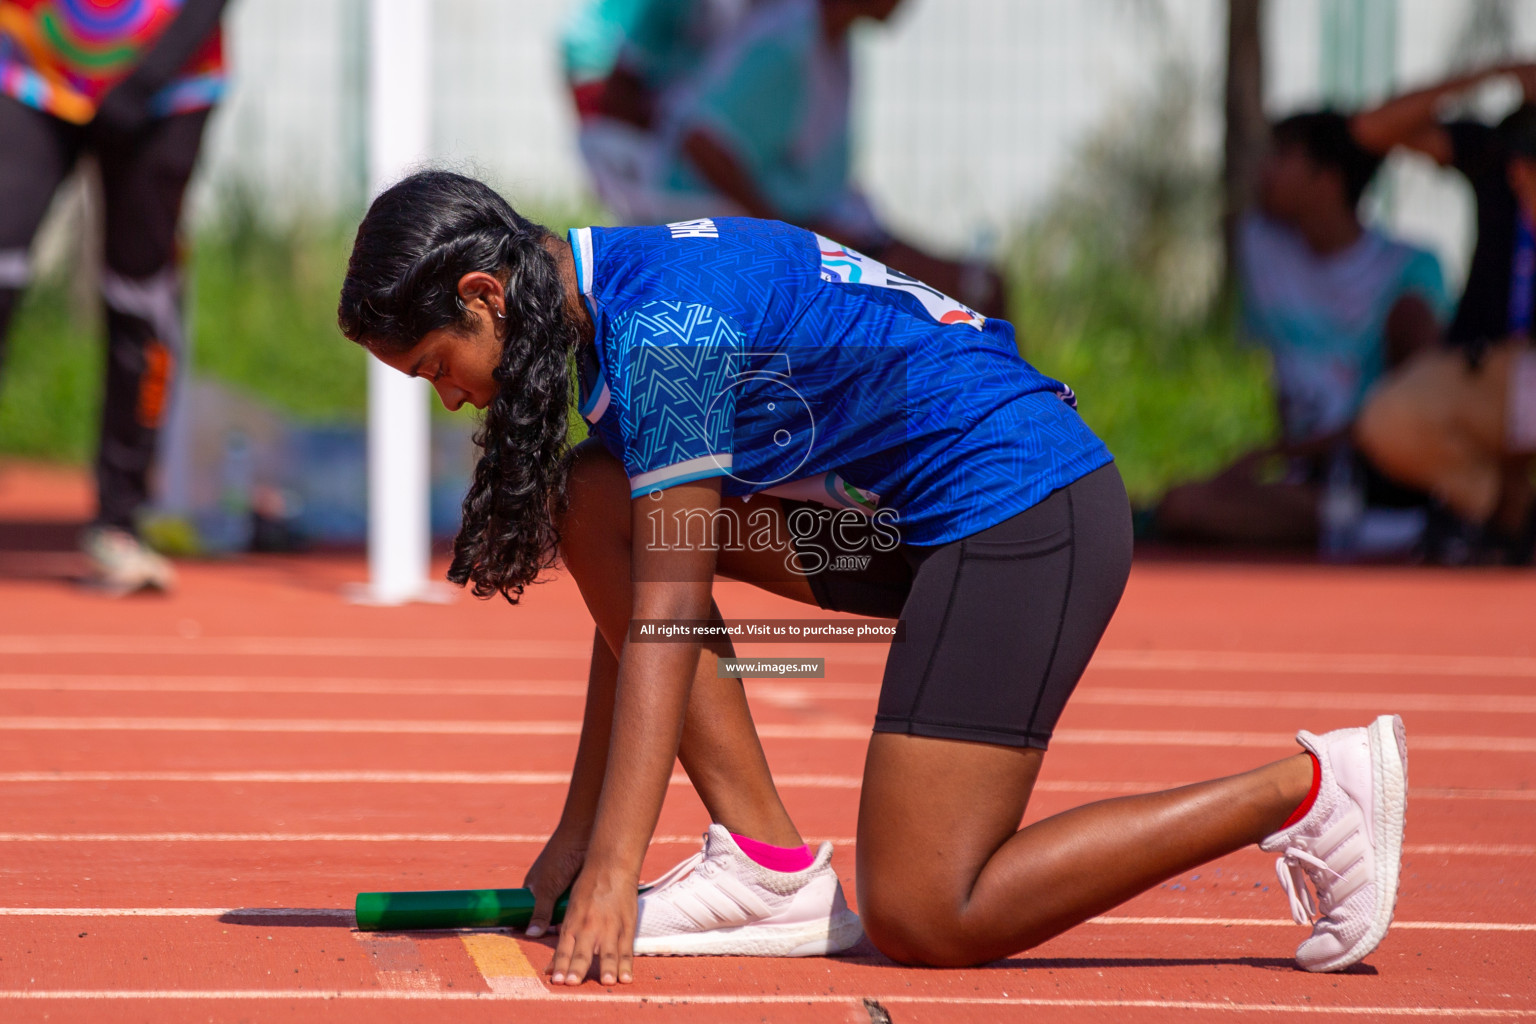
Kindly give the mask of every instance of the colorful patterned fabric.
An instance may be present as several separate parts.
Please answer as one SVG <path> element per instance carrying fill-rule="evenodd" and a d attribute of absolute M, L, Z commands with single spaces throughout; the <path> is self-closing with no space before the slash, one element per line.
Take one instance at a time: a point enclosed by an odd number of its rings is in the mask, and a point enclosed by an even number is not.
<path fill-rule="evenodd" d="M 83 124 L 91 120 L 102 97 L 131 72 L 143 54 L 175 18 L 183 0 L 0 0 L 0 92 L 63 120 Z M 152 98 L 152 111 L 161 116 L 213 106 L 224 86 L 222 43 L 216 31 L 187 65 L 182 74 Z"/>
<path fill-rule="evenodd" d="M 904 542 L 923 545 L 947 543 L 995 525 L 1112 460 L 1110 454 L 1074 411 L 1072 391 L 1020 359 L 1011 325 L 982 316 L 925 285 L 820 236 L 779 222 L 722 217 L 655 227 L 574 230 L 570 235 L 580 282 L 596 324 L 596 356 L 581 373 L 580 410 L 596 437 L 625 464 L 634 497 L 692 480 L 720 477 L 723 494 L 735 496 L 764 492 L 872 512 L 888 508 Z"/>

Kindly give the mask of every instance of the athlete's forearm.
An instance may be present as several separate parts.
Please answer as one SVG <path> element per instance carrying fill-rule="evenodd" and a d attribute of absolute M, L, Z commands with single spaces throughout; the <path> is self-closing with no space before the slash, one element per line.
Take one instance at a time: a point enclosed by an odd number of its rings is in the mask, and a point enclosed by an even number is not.
<path fill-rule="evenodd" d="M 603 783 L 593 827 L 588 866 L 611 879 L 637 875 L 657 821 L 678 752 L 691 693 L 700 658 L 700 643 L 692 642 L 624 643 L 619 659 L 611 736 Z M 690 547 L 652 547 L 649 515 L 658 511 L 664 516 L 713 515 L 720 506 L 720 480 L 712 478 L 673 486 L 631 504 L 631 620 L 706 620 L 711 616 L 713 582 L 718 552 L 711 542 Z"/>
<path fill-rule="evenodd" d="M 1440 111 L 1443 103 L 1499 75 L 1520 72 L 1516 67 L 1502 65 L 1456 76 L 1432 86 L 1400 95 L 1373 109 L 1354 115 L 1350 122 L 1351 131 L 1358 143 L 1370 151 L 1384 155 L 1399 145 L 1422 150 L 1443 163 L 1449 160 L 1448 142 L 1440 128 Z"/>
<path fill-rule="evenodd" d="M 699 659 L 700 646 L 697 642 L 628 644 L 620 661 L 608 760 L 594 822 L 588 863 L 599 870 L 638 875 L 644 855 L 657 823 L 679 747 L 690 694 Z M 637 617 L 654 618 L 700 619 L 707 617 L 708 601 L 695 607 L 677 606 L 654 608 L 648 614 L 637 610 Z"/>
<path fill-rule="evenodd" d="M 701 177 L 716 191 L 739 206 L 748 216 L 764 219 L 775 219 L 778 215 L 734 154 L 707 132 L 696 128 L 685 137 L 683 144 L 683 150 Z"/>
<path fill-rule="evenodd" d="M 564 807 L 558 829 L 589 840 L 602 789 L 611 738 L 618 667 L 618 661 L 599 630 L 594 629 L 593 649 L 587 687 L 581 734 Z"/>

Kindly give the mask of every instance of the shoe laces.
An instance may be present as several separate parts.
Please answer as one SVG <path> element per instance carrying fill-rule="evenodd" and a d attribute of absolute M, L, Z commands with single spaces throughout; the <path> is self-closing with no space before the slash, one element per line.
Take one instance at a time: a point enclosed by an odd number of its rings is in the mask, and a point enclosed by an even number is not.
<path fill-rule="evenodd" d="M 676 884 L 694 872 L 705 860 L 704 850 L 701 850 L 673 867 L 645 887 L 645 895 L 654 896 L 669 887 Z"/>
<path fill-rule="evenodd" d="M 1344 877 L 1318 856 L 1299 846 L 1287 846 L 1275 863 L 1280 886 L 1288 896 L 1293 919 L 1297 924 L 1310 925 L 1320 911 L 1319 897 L 1327 903 L 1328 876 L 1339 879 Z M 1318 897 L 1314 897 L 1313 888 L 1317 889 Z"/>

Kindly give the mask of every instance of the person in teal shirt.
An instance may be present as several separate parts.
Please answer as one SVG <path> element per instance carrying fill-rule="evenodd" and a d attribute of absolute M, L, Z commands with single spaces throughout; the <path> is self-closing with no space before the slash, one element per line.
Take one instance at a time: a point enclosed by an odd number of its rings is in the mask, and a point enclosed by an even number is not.
<path fill-rule="evenodd" d="M 1273 127 L 1273 147 L 1262 172 L 1259 211 L 1246 217 L 1238 234 L 1244 335 L 1272 356 L 1281 435 L 1278 443 L 1246 454 L 1214 478 L 1178 486 L 1167 494 L 1155 513 L 1155 533 L 1172 540 L 1310 545 L 1318 538 L 1320 502 L 1329 465 L 1348 451 L 1350 431 L 1370 389 L 1388 369 L 1437 344 L 1451 305 L 1437 258 L 1432 253 L 1392 239 L 1360 222 L 1356 206 L 1382 161 L 1353 142 L 1346 117 L 1329 111 L 1290 116 Z M 1391 484 L 1368 462 L 1361 459 L 1366 504 L 1399 507 L 1421 503 L 1424 497 Z"/>
<path fill-rule="evenodd" d="M 699 71 L 712 47 L 739 21 L 752 0 L 591 0 L 576 7 L 562 30 L 560 44 L 562 59 L 578 118 L 578 144 L 593 187 L 601 201 L 622 221 L 638 223 L 669 219 L 656 202 L 655 180 L 661 159 L 655 121 L 670 94 Z"/>
<path fill-rule="evenodd" d="M 656 179 L 656 207 L 660 221 L 736 215 L 785 220 L 851 246 L 954 297 L 986 316 L 1007 316 L 1007 304 L 1001 277 L 983 263 L 951 260 L 929 253 L 891 235 L 852 180 L 851 97 L 853 74 L 849 33 L 861 20 L 886 21 L 895 12 L 900 0 L 764 0 L 713 50 L 699 72 L 672 95 L 661 114 L 662 160 Z"/>

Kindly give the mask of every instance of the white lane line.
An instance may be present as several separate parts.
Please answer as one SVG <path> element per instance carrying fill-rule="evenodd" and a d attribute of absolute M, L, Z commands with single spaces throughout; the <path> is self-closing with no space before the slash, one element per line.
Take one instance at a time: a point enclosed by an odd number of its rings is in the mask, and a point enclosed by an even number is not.
<path fill-rule="evenodd" d="M 1100 670 L 1238 672 L 1325 675 L 1349 674 L 1378 675 L 1478 676 L 1488 677 L 1536 678 L 1536 657 L 1469 655 L 1271 652 L 1192 650 L 1099 650 L 1089 666 Z"/>
<path fill-rule="evenodd" d="M 450 771 L 341 771 L 102 771 L 18 772 L 0 772 L 0 784 L 45 783 L 138 783 L 143 782 L 325 784 L 338 783 L 540 785 L 568 783 L 571 773 L 556 771 L 507 771 L 485 772 Z M 675 785 L 687 780 L 675 774 L 670 781 Z"/>
<path fill-rule="evenodd" d="M 539 833 L 460 833 L 426 832 L 369 833 L 313 832 L 153 832 L 133 833 L 111 832 L 0 832 L 0 843 L 312 843 L 446 843 L 545 844 L 550 835 Z M 1403 854 L 1470 856 L 1536 856 L 1536 844 L 1403 844 Z M 653 836 L 651 845 L 677 845 L 698 846 L 700 834 Z M 852 836 L 815 836 L 811 842 L 827 841 L 836 846 L 851 846 L 857 843 Z"/>
<path fill-rule="evenodd" d="M 585 695 L 584 683 L 549 679 L 466 684 L 463 680 L 382 680 L 327 677 L 277 679 L 269 676 L 254 677 L 82 676 L 38 674 L 0 674 L 0 691 L 163 693 L 260 693 L 392 696 L 564 697 L 578 699 Z M 1073 704 L 1096 706 L 1388 711 L 1431 711 L 1479 714 L 1536 714 L 1536 696 L 1422 693 L 1382 693 L 1144 689 L 1105 687 L 1087 684 L 1074 691 Z M 878 699 L 879 683 L 821 682 L 812 687 L 786 685 L 771 681 L 746 681 L 750 697 L 781 709 L 801 710 L 826 701 L 870 702 Z"/>
<path fill-rule="evenodd" d="M 331 676 L 278 678 L 270 676 L 186 676 L 19 674 L 0 674 L 0 691 L 167 693 L 311 694 L 385 696 L 533 696 L 584 697 L 586 684 L 575 680 L 541 679 L 483 682 L 467 682 L 461 679 L 382 679 L 375 677 L 344 678 Z M 878 686 L 833 683 L 831 688 L 858 687 L 862 696 L 877 697 Z"/>
<path fill-rule="evenodd" d="M 571 775 L 565 771 L 499 771 L 305 770 L 148 771 L 30 771 L 0 772 L 0 784 L 159 783 L 224 784 L 320 784 L 535 785 L 567 785 Z M 1034 786 L 1035 793 L 1137 794 L 1171 790 L 1191 783 L 1075 780 L 1042 780 Z M 1488 789 L 1424 788 L 1408 791 L 1411 799 L 1536 802 L 1536 789 Z M 774 783 L 781 788 L 837 789 L 856 790 L 862 787 L 860 775 L 807 774 L 775 774 Z M 687 786 L 692 782 L 680 771 L 669 778 L 670 785 Z"/>
<path fill-rule="evenodd" d="M 0 731 L 158 731 L 183 732 L 321 733 L 365 733 L 463 735 L 579 735 L 580 722 L 576 720 L 554 721 L 446 721 L 367 719 L 283 719 L 115 717 L 0 717 Z"/>
<path fill-rule="evenodd" d="M 373 844 L 384 843 L 451 843 L 544 844 L 550 837 L 546 834 L 401 832 L 397 833 L 359 833 L 185 832 L 100 833 L 2 832 L 0 843 L 101 843 L 124 842 L 167 843 L 262 843 L 353 842 Z M 700 835 L 654 837 L 651 843 L 699 845 Z"/>
<path fill-rule="evenodd" d="M 1198 926 L 1229 927 L 1296 927 L 1293 921 L 1284 919 L 1177 917 L 1138 917 L 1105 916 L 1090 919 L 1087 924 L 1102 925 L 1171 926 L 1175 927 Z M 1536 923 L 1441 922 L 1433 921 L 1392 921 L 1391 929 L 1517 933 L 1536 932 Z"/>
<path fill-rule="evenodd" d="M 540 679 L 482 682 L 467 682 L 461 679 L 381 679 L 377 677 L 340 677 L 204 676 L 86 675 L 33 673 L 17 674 L 0 673 L 0 691 L 167 693 L 225 693 L 248 694 L 281 693 L 386 696 L 523 696 L 585 697 L 586 684 L 575 680 Z M 778 705 L 800 707 L 821 700 L 873 701 L 879 697 L 880 684 L 818 681 L 813 690 L 772 680 L 745 680 L 748 692 Z"/>
<path fill-rule="evenodd" d="M 1410 799 L 1431 799 L 1493 801 L 1536 801 L 1536 790 L 1524 789 L 1509 790 L 1491 789 L 1426 788 L 1420 789 L 1410 788 L 1409 793 Z"/>
<path fill-rule="evenodd" d="M 459 680 L 390 680 L 328 677 L 290 678 L 223 676 L 115 676 L 0 673 L 0 691 L 164 693 L 262 693 L 390 696 L 583 697 L 586 684 L 577 681 L 546 679 L 478 683 Z M 1100 687 L 1091 682 L 1075 690 L 1072 703 L 1104 706 L 1393 711 L 1437 711 L 1463 713 L 1536 714 L 1536 696 L 1481 694 L 1325 692 L 1258 690 L 1200 690 Z M 780 708 L 801 709 L 826 701 L 872 701 L 878 698 L 880 684 L 821 681 L 812 687 L 749 679 L 746 687 L 753 697 Z"/>
<path fill-rule="evenodd" d="M 469 659 L 588 658 L 591 641 L 521 640 L 368 637 L 208 637 L 36 634 L 32 635 L 0 635 L 0 654 L 64 655 L 79 654 L 140 655 L 183 655 Z M 1270 652 L 1203 650 L 1108 650 L 1097 651 L 1090 667 L 1102 670 L 1236 672 L 1336 675 L 1340 674 L 1462 676 L 1536 678 L 1536 657 L 1376 653 Z M 885 644 L 811 644 L 818 654 L 826 651 L 843 663 L 883 664 L 887 649 Z M 742 645 L 757 649 L 783 645 Z"/>
<path fill-rule="evenodd" d="M 1378 711 L 1400 713 L 1407 711 L 1433 711 L 1467 713 L 1505 713 L 1536 714 L 1536 696 L 1410 693 L 1305 692 L 1147 689 L 1086 686 L 1077 688 L 1071 699 L 1074 704 L 1157 707 L 1322 709 Z"/>
<path fill-rule="evenodd" d="M 317 637 L 200 637 L 101 635 L 0 635 L 0 654 L 31 655 L 257 656 L 416 659 L 588 659 L 592 641 L 448 639 L 438 638 L 405 639 L 388 637 L 367 638 Z"/>
<path fill-rule="evenodd" d="M 579 735 L 580 722 L 576 719 L 551 721 L 339 719 L 285 719 L 145 717 L 12 717 L 0 718 L 0 731 L 124 731 L 474 735 Z M 1065 745 L 1216 747 L 1293 747 L 1294 741 L 1289 734 L 1230 731 L 1120 730 L 1057 729 L 1054 739 Z M 1411 749 L 1427 750 L 1536 753 L 1536 737 L 1442 736 L 1415 734 L 1409 739 Z M 864 724 L 828 722 L 824 723 L 762 723 L 756 728 L 759 736 L 776 739 L 849 740 L 868 741 L 871 727 Z"/>
<path fill-rule="evenodd" d="M 101 917 L 144 917 L 195 918 L 218 917 L 282 919 L 286 918 L 329 919 L 349 925 L 354 921 L 354 911 L 343 908 L 161 908 L 66 907 L 60 908 L 0 907 L 0 917 L 51 917 L 74 918 Z M 1295 922 L 1288 918 L 1173 917 L 1105 915 L 1089 919 L 1086 924 L 1099 926 L 1172 927 L 1257 927 L 1296 928 Z M 1395 920 L 1391 929 L 1433 931 L 1520 933 L 1536 933 L 1536 923 L 1511 922 L 1409 921 Z"/>
<path fill-rule="evenodd" d="M 578 681 L 542 679 L 478 683 L 459 680 L 410 678 L 396 681 L 371 677 L 347 678 L 328 676 L 315 677 L 229 676 L 189 676 L 0 674 L 0 691 L 163 693 L 308 694 L 384 696 L 533 696 L 584 697 L 587 686 Z"/>
<path fill-rule="evenodd" d="M 1451 855 L 1528 856 L 1536 855 L 1536 845 L 1530 844 L 1404 844 L 1403 852 L 1425 855 Z"/>
<path fill-rule="evenodd" d="M 352 909 L 334 908 L 192 908 L 160 907 L 142 908 L 130 907 L 108 908 L 52 908 L 0 907 L 0 916 L 25 917 L 167 917 L 190 918 L 234 916 L 240 918 L 267 918 L 274 919 L 297 918 L 331 919 L 352 923 L 356 918 Z"/>
<path fill-rule="evenodd" d="M 398 934 L 377 934 L 354 932 L 353 936 L 369 958 L 380 986 L 390 990 L 433 992 L 443 988 L 440 977 L 425 964 L 420 950 L 411 936 Z"/>
<path fill-rule="evenodd" d="M 69 783 L 138 783 L 143 782 L 200 783 L 352 784 L 517 785 L 567 785 L 571 779 L 569 771 L 497 771 L 493 772 L 439 771 L 337 770 L 333 771 L 83 771 L 49 772 L 0 772 L 0 784 Z M 858 776 L 786 774 L 773 777 L 779 788 L 859 789 L 863 780 Z M 1141 784 L 1101 783 L 1065 784 L 1040 783 L 1035 790 L 1057 788 L 1066 791 L 1087 791 L 1078 786 L 1093 787 L 1092 791 L 1115 792 L 1139 792 L 1144 788 Z M 676 773 L 669 779 L 671 785 L 690 786 L 691 782 L 683 773 Z"/>
<path fill-rule="evenodd" d="M 755 1006 L 760 1005 L 837 1005 L 863 1012 L 863 999 L 823 992 L 742 994 L 653 994 L 618 992 L 475 992 L 453 990 L 434 992 L 381 989 L 353 990 L 262 989 L 208 990 L 23 990 L 0 991 L 0 1000 L 67 1001 L 247 1001 L 384 1000 L 466 1002 L 473 1001 L 605 1004 L 610 1006 L 673 1005 Z M 1536 1008 L 1439 1007 L 1257 1003 L 1155 999 L 1083 999 L 1059 998 L 889 995 L 876 993 L 868 995 L 883 1005 L 920 1007 L 1011 1006 L 1064 1009 L 1159 1009 L 1195 1012 L 1423 1017 L 1461 1019 L 1536 1019 Z"/>
<path fill-rule="evenodd" d="M 1294 739 L 1289 735 L 1253 732 L 1057 729 L 1054 738 L 1068 744 L 1130 746 L 1221 747 L 1293 747 Z M 1482 753 L 1497 752 L 1536 753 L 1536 737 L 1440 736 L 1417 733 L 1408 737 L 1410 750 L 1470 751 Z"/>

